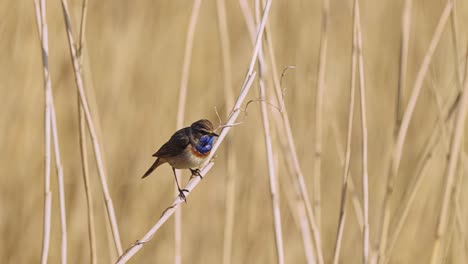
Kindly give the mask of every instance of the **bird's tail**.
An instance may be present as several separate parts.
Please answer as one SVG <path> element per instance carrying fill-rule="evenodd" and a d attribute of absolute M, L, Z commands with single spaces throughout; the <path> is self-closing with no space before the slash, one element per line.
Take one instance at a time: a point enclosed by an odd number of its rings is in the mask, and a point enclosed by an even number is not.
<path fill-rule="evenodd" d="M 164 163 L 164 162 L 159 159 L 161 158 L 157 158 L 155 162 L 152 165 L 145 173 L 142 177 L 143 178 L 144 178 L 148 176 L 159 166 Z"/>

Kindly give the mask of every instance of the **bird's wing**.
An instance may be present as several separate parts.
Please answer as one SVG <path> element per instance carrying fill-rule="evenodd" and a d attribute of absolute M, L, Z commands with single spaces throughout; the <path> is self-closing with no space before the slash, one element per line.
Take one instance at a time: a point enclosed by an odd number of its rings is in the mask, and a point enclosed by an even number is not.
<path fill-rule="evenodd" d="M 185 128 L 178 130 L 157 152 L 152 155 L 155 157 L 164 158 L 171 157 L 175 156 L 183 152 L 190 142 L 190 136 L 189 138 L 190 132 L 190 128 Z"/>

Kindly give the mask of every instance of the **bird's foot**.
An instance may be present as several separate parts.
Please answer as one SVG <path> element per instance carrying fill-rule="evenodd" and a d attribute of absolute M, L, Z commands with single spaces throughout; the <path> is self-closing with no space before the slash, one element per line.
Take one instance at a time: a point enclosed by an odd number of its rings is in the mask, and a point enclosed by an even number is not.
<path fill-rule="evenodd" d="M 190 178 L 191 179 L 195 176 L 197 176 L 201 178 L 202 180 L 203 178 L 203 176 L 201 174 L 199 169 L 190 169 L 190 170 L 192 174 Z"/>
<path fill-rule="evenodd" d="M 186 202 L 186 197 L 184 193 L 185 192 L 189 193 L 189 190 L 185 189 L 179 189 L 179 195 L 184 202 Z"/>

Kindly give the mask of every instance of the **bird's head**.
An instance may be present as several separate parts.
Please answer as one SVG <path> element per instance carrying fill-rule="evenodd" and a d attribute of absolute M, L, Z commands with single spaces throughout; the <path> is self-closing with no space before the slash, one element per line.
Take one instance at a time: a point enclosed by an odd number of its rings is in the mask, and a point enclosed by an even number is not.
<path fill-rule="evenodd" d="M 210 121 L 206 119 L 202 119 L 197 121 L 191 125 L 192 135 L 192 136 L 197 143 L 195 147 L 198 152 L 204 154 L 206 154 L 210 152 L 212 148 L 214 140 L 214 138 L 219 136 L 213 131 L 213 126 L 211 122 Z"/>
<path fill-rule="evenodd" d="M 204 136 L 209 136 L 204 138 L 218 137 L 218 133 L 217 135 L 213 130 L 213 124 L 211 124 L 210 120 L 206 119 L 201 119 L 191 125 L 190 128 L 192 128 L 192 132 L 197 140 Z"/>

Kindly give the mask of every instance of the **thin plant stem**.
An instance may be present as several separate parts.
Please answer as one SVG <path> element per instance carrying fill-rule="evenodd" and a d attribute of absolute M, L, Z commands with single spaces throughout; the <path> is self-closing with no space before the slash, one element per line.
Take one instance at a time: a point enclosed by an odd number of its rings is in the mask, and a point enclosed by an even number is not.
<path fill-rule="evenodd" d="M 179 92 L 178 108 L 176 125 L 178 130 L 183 127 L 185 112 L 188 82 L 190 75 L 190 70 L 193 46 L 195 32 L 200 8 L 201 4 L 201 0 L 196 0 L 193 4 L 192 11 L 187 31 L 187 36 L 185 45 L 183 65 L 182 74 Z M 174 264 L 180 264 L 182 261 L 182 213 L 180 209 L 175 211 L 174 240 Z M 178 185 L 175 183 L 174 188 L 175 195 L 179 193 Z M 176 169 L 176 176 L 180 181 L 181 172 Z"/>
<path fill-rule="evenodd" d="M 59 195 L 59 199 L 61 235 L 61 263 L 67 263 L 67 233 L 66 216 L 65 199 L 64 180 L 63 169 L 60 156 L 58 136 L 55 110 L 52 93 L 52 90 L 49 90 L 48 94 L 50 107 L 52 135 L 53 142 L 54 148 L 54 152 L 56 167 L 58 183 Z"/>
<path fill-rule="evenodd" d="M 264 101 L 260 102 L 261 106 L 261 113 L 263 126 L 268 168 L 269 182 L 272 206 L 275 241 L 277 257 L 277 263 L 284 264 L 284 251 L 283 234 L 281 224 L 281 216 L 279 200 L 279 189 L 278 184 L 279 184 L 277 172 L 273 154 L 273 149 L 271 137 L 270 121 L 269 118 L 266 100 L 265 78 L 266 74 L 266 65 L 263 60 L 258 59 L 259 76 L 258 80 L 259 84 L 260 96 Z M 260 15 L 260 0 L 256 0 L 256 21 L 259 25 Z M 259 58 L 263 58 L 263 48 L 261 48 L 259 52 Z"/>
<path fill-rule="evenodd" d="M 459 54 L 457 29 L 457 25 L 456 21 L 457 17 L 456 10 L 455 6 L 456 2 L 455 0 L 451 0 L 453 8 L 451 14 L 450 18 L 451 26 L 451 31 L 453 50 L 454 59 L 456 63 L 457 67 L 456 68 L 455 74 L 458 88 L 461 92 L 463 83 L 462 74 L 462 68 L 458 66 Z"/>
<path fill-rule="evenodd" d="M 323 140 L 322 136 L 323 128 L 323 106 L 324 94 L 326 87 L 325 81 L 326 69 L 328 34 L 329 1 L 330 0 L 322 0 L 322 19 L 320 39 L 320 52 L 318 66 L 318 75 L 316 87 L 315 108 L 315 144 L 313 164 L 314 164 L 313 185 L 313 208 L 315 215 L 315 219 L 318 227 L 319 237 L 321 232 L 321 175 L 322 153 L 322 148 Z"/>
<path fill-rule="evenodd" d="M 51 88 L 51 82 L 48 65 L 48 33 L 47 22 L 45 18 L 45 0 L 41 0 L 41 7 L 37 0 L 34 0 L 38 33 L 41 46 L 41 50 L 43 66 L 44 84 L 44 131 L 44 163 L 45 167 L 44 182 L 44 203 L 43 234 L 41 258 L 41 264 L 47 264 L 50 242 L 51 218 L 52 194 L 50 186 L 51 170 L 51 119 L 48 92 L 50 86 Z"/>
<path fill-rule="evenodd" d="M 90 262 L 93 264 L 97 263 L 96 239 L 95 230 L 94 218 L 93 205 L 93 200 L 92 191 L 89 179 L 89 167 L 88 162 L 87 155 L 85 119 L 84 115 L 83 108 L 80 103 L 79 94 L 77 90 L 77 98 L 79 130 L 80 152 L 82 164 L 82 169 L 84 186 L 87 206 L 88 226 L 89 245 L 90 255 Z M 79 50 L 79 56 L 80 64 L 83 65 L 83 52 L 85 40 L 85 29 L 86 25 L 87 13 L 88 0 L 83 0 L 82 5 L 82 9 L 80 23 Z"/>
<path fill-rule="evenodd" d="M 68 5 L 66 0 L 61 0 L 65 24 L 69 44 L 70 54 L 75 76 L 75 80 L 79 94 L 80 101 L 83 108 L 92 142 L 97 166 L 105 201 L 109 223 L 112 231 L 115 247 L 118 255 L 122 255 L 122 249 L 114 207 L 107 184 L 106 176 L 100 148 L 96 132 L 86 97 L 83 81 L 81 74 L 81 68 L 78 60 L 75 41 L 72 32 L 70 14 L 68 10 Z"/>
<path fill-rule="evenodd" d="M 350 92 L 348 114 L 348 119 L 346 143 L 345 157 L 344 161 L 343 172 L 343 178 L 341 196 L 339 220 L 338 225 L 333 257 L 333 263 L 335 264 L 339 263 L 339 259 L 346 215 L 346 201 L 348 180 L 350 172 L 351 148 L 352 135 L 355 98 L 356 75 L 357 59 L 357 31 L 356 27 L 357 21 L 357 9 L 356 2 L 354 2 L 353 21 L 352 53 L 351 66 L 351 75 Z M 362 215 L 361 212 L 358 212 L 359 215 Z"/>
<path fill-rule="evenodd" d="M 49 191 L 49 195 L 46 190 L 46 202 L 51 202 L 50 184 L 50 130 L 52 133 L 52 140 L 54 148 L 55 163 L 56 167 L 59 192 L 59 200 L 61 231 L 61 263 L 67 263 L 67 236 L 66 217 L 65 200 L 64 179 L 59 144 L 55 110 L 52 93 L 52 89 L 48 63 L 49 59 L 48 38 L 48 32 L 46 18 L 46 5 L 44 0 L 42 0 L 41 3 L 40 10 L 37 2 L 35 2 L 36 14 L 38 25 L 39 39 L 40 37 L 41 42 L 43 65 L 44 72 L 46 103 L 46 127 L 46 139 L 46 159 L 49 163 L 45 165 L 48 173 L 48 180 L 46 180 L 46 185 Z M 47 204 L 45 212 L 49 215 L 47 221 L 48 236 L 47 240 L 50 239 L 50 218 L 51 204 Z M 49 241 L 45 241 L 44 244 L 47 251 L 43 257 L 43 262 L 47 262 L 48 248 Z"/>
<path fill-rule="evenodd" d="M 401 29 L 402 35 L 401 33 L 400 49 L 399 60 L 400 64 L 398 82 L 397 93 L 396 116 L 396 126 L 395 132 L 397 132 L 399 128 L 401 121 L 401 95 L 405 88 L 406 82 L 406 77 L 408 57 L 409 40 L 411 28 L 411 20 L 412 0 L 405 0 L 403 10 Z"/>
<path fill-rule="evenodd" d="M 386 190 L 384 194 L 383 207 L 383 213 L 382 217 L 379 247 L 379 261 L 381 264 L 386 257 L 385 252 L 387 244 L 389 224 L 390 222 L 390 202 L 393 192 L 394 184 L 397 177 L 406 136 L 422 86 L 434 52 L 440 39 L 452 7 L 450 0 L 445 7 L 440 18 L 427 51 L 417 75 L 413 90 L 403 116 L 401 125 L 399 129 L 398 134 L 392 156 L 389 174 L 387 179 Z"/>
<path fill-rule="evenodd" d="M 452 134 L 449 158 L 445 173 L 445 188 L 443 192 L 443 198 L 439 216 L 434 245 L 432 253 L 431 263 L 437 263 L 440 261 L 442 239 L 446 235 L 447 223 L 450 215 L 449 206 L 450 201 L 453 194 L 455 177 L 461 146 L 461 140 L 463 136 L 466 117 L 468 106 L 468 77 L 468 67 L 465 67 L 465 78 L 464 89 L 462 93 L 462 97 L 456 117 L 455 124 Z"/>
<path fill-rule="evenodd" d="M 223 242 L 223 264 L 230 264 L 231 262 L 233 238 L 234 216 L 236 183 L 235 174 L 235 159 L 231 158 L 233 155 L 231 141 L 228 137 L 225 144 L 226 180 L 225 203 L 225 220 Z M 223 85 L 225 109 L 226 113 L 230 110 L 230 106 L 234 103 L 234 97 L 232 89 L 232 82 L 230 46 L 230 42 L 229 38 L 225 0 L 217 0 L 216 3 L 217 8 L 218 28 L 222 53 L 223 71 Z"/>
<path fill-rule="evenodd" d="M 349 192 L 351 200 L 352 201 L 355 214 L 359 227 L 359 231 L 363 232 L 363 218 L 362 213 L 363 211 L 359 196 L 356 190 L 351 172 L 349 171 L 347 182 L 347 192 Z M 341 165 L 345 167 L 345 158 L 344 154 L 345 150 L 343 150 L 342 142 L 340 140 L 338 126 L 335 121 L 332 125 L 333 133 L 335 139 L 336 150 L 338 154 Z"/>
<path fill-rule="evenodd" d="M 281 224 L 281 217 L 279 203 L 278 183 L 277 174 L 274 163 L 273 158 L 273 149 L 271 140 L 270 129 L 270 125 L 269 121 L 267 105 L 265 102 L 261 102 L 262 121 L 264 129 L 265 143 L 267 156 L 268 166 L 268 171 L 273 214 L 275 235 L 277 258 L 280 264 L 284 263 L 284 253 L 283 238 Z M 263 78 L 263 74 L 259 73 L 259 78 L 260 98 L 266 98 L 265 91 L 265 84 Z M 263 70 L 259 64 L 260 72 Z"/>
<path fill-rule="evenodd" d="M 367 117 L 366 103 L 365 82 L 362 38 L 361 20 L 360 15 L 359 1 L 355 0 L 357 21 L 356 25 L 357 35 L 357 52 L 359 69 L 360 91 L 361 128 L 362 132 L 362 173 L 363 207 L 363 218 L 364 222 L 363 239 L 363 263 L 366 264 L 369 262 L 369 253 L 370 249 L 369 242 L 369 200 L 368 177 L 368 140 Z"/>
<path fill-rule="evenodd" d="M 294 141 L 287 111 L 283 101 L 283 95 L 277 75 L 276 71 L 276 67 L 272 65 L 275 93 L 280 106 L 283 125 L 282 131 L 286 132 L 286 137 L 288 141 L 288 151 L 294 167 L 296 178 L 296 184 L 299 188 L 300 192 L 300 196 L 304 203 L 306 209 L 308 221 L 313 234 L 313 238 L 317 253 L 317 260 L 319 264 L 324 263 L 323 259 L 323 255 L 321 247 L 321 239 L 319 233 L 318 227 L 316 224 L 312 208 L 309 198 L 307 189 L 305 184 L 305 180 L 301 169 Z M 247 27 L 251 33 L 251 38 L 254 39 L 252 32 L 254 32 L 253 26 L 254 24 L 249 6 L 245 0 L 240 0 L 240 4 Z M 272 63 L 274 63 L 274 56 L 270 56 Z M 264 60 L 260 55 L 258 60 Z M 268 31 L 266 34 L 268 42 Z M 307 241 L 307 238 L 303 238 L 304 241 Z M 271 41 L 266 43 L 272 44 Z M 307 246 L 305 245 L 308 251 Z"/>
<path fill-rule="evenodd" d="M 276 61 L 273 41 L 272 40 L 272 31 L 268 21 L 267 23 L 266 30 L 266 46 L 268 50 L 268 56 L 271 64 L 273 84 L 274 84 L 276 98 L 281 111 L 279 118 L 275 116 L 277 131 L 280 131 L 287 136 L 287 132 L 285 133 L 282 131 L 292 131 L 287 116 L 286 108 L 282 96 L 282 89 L 279 78 Z M 296 175 L 292 161 L 288 154 L 284 154 L 288 156 L 286 159 L 288 165 L 289 173 L 293 180 L 295 186 L 294 190 L 296 193 L 296 203 L 295 207 L 299 218 L 301 232 L 307 263 L 315 263 L 314 251 L 310 234 L 310 229 L 308 224 L 307 215 L 305 212 L 305 205 L 303 201 L 301 201 L 301 195 L 300 191 L 297 187 L 297 183 L 293 176 Z M 283 153 L 289 153 L 291 147 L 285 141 L 283 144 Z M 281 136 L 279 138 L 284 141 L 285 137 Z"/>
<path fill-rule="evenodd" d="M 289 149 L 287 145 L 287 141 L 285 137 L 280 136 L 278 138 L 282 149 L 281 153 L 284 153 L 283 161 L 285 162 L 288 170 L 289 178 L 293 192 L 285 192 L 286 197 L 288 200 L 288 204 L 295 220 L 296 225 L 299 227 L 301 234 L 303 243 L 304 251 L 306 258 L 308 264 L 316 263 L 316 256 L 315 256 L 311 233 L 307 216 L 304 202 L 301 196 L 300 188 L 298 185 L 294 166 L 291 158 L 289 154 L 288 155 Z M 284 131 L 282 119 L 279 112 L 274 112 L 273 118 L 274 116 L 275 126 L 277 131 Z"/>
<path fill-rule="evenodd" d="M 447 106 L 447 110 L 439 115 L 434 128 L 429 131 L 433 131 L 424 144 L 425 147 L 419 156 L 420 158 L 415 170 L 416 174 L 413 181 L 407 186 L 409 186 L 405 192 L 402 204 L 395 215 L 394 220 L 396 223 L 391 225 L 395 227 L 389 241 L 389 245 L 387 249 L 387 255 L 390 256 L 395 246 L 409 213 L 425 175 L 425 171 L 430 160 L 432 159 L 434 150 L 438 143 L 440 142 L 441 136 L 445 128 L 444 122 L 448 123 L 451 117 L 450 110 L 453 104 L 458 102 L 456 98 L 453 103 Z M 444 145 L 448 148 L 446 140 L 444 141 Z M 388 257 L 385 262 L 389 261 Z M 445 139 L 444 136 L 441 137 Z"/>

